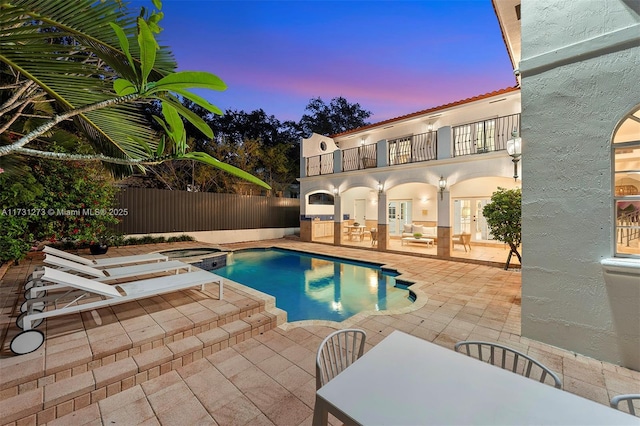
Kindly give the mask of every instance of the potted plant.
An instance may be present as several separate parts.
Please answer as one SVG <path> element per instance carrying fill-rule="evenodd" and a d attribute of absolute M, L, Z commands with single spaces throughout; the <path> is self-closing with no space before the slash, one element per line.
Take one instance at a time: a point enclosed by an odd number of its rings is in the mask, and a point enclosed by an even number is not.
<path fill-rule="evenodd" d="M 413 235 L 415 239 L 420 239 L 422 236 L 422 234 L 420 233 L 414 233 Z"/>

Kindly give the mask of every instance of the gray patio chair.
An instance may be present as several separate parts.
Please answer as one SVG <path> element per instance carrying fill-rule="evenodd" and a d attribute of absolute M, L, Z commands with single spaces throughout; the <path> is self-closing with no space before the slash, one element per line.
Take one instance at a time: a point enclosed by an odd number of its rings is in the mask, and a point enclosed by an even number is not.
<path fill-rule="evenodd" d="M 624 411 L 619 407 L 619 403 L 623 401 L 627 401 L 628 412 L 632 415 L 636 416 L 636 412 L 633 404 L 634 400 L 640 401 L 640 394 L 625 394 L 621 395 L 618 395 L 612 398 L 610 402 L 611 407 Z"/>
<path fill-rule="evenodd" d="M 485 362 L 524 376 L 528 378 L 533 378 L 543 383 L 548 379 L 551 378 L 555 387 L 561 389 L 562 383 L 558 376 L 546 366 L 529 356 L 511 348 L 499 344 L 480 341 L 462 341 L 455 344 L 455 350 Z"/>
<path fill-rule="evenodd" d="M 319 389 L 331 380 L 359 358 L 363 355 L 366 337 L 366 333 L 362 330 L 354 329 L 344 329 L 332 333 L 326 337 L 320 345 L 317 353 L 316 372 L 316 389 Z"/>

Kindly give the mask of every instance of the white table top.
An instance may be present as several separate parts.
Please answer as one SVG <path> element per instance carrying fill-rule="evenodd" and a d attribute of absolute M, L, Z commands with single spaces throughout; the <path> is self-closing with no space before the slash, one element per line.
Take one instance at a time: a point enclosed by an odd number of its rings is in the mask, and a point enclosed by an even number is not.
<path fill-rule="evenodd" d="M 404 333 L 395 331 L 317 392 L 318 396 L 362 425 L 514 425 L 640 425 L 640 419 L 609 407 L 485 363 Z"/>

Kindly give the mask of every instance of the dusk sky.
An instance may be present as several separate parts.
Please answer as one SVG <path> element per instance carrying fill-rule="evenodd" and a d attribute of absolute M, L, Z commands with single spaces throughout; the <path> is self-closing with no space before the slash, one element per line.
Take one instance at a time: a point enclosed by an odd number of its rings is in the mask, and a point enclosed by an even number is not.
<path fill-rule="evenodd" d="M 169 46 L 175 54 L 180 70 L 205 70 L 220 76 L 230 88 L 224 92 L 199 92 L 220 108 L 251 111 L 259 108 L 281 120 L 299 120 L 311 98 L 320 97 L 327 103 L 334 97 L 341 96 L 373 112 L 369 122 L 376 122 L 454 101 L 515 85 L 512 68 L 490 0 L 362 1 L 257 1 L 165 0 L 162 7 L 166 17 L 162 22 L 161 44 Z M 136 1 L 132 5 L 149 4 Z"/>

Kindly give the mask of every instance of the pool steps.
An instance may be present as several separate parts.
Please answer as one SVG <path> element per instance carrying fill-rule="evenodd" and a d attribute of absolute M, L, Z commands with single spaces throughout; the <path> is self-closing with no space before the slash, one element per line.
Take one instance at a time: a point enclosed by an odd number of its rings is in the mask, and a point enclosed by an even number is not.
<path fill-rule="evenodd" d="M 0 385 L 0 412 L 2 416 L 2 424 L 12 425 L 27 424 L 43 424 L 68 415 L 148 380 L 152 379 L 262 333 L 279 325 L 286 316 L 267 301 L 256 297 L 249 292 L 243 292 L 243 298 L 231 302 L 210 299 L 209 303 L 212 310 L 218 313 L 218 317 L 209 321 L 204 319 L 190 327 L 174 333 L 169 333 L 149 341 L 142 340 L 140 344 L 111 342 L 107 339 L 99 352 L 88 354 L 74 350 L 73 342 L 69 343 L 66 356 L 55 355 L 42 356 L 39 368 L 30 354 L 0 359 L 2 379 Z M 242 291 L 231 283 L 235 291 Z"/>

